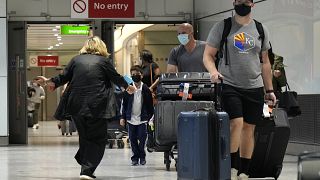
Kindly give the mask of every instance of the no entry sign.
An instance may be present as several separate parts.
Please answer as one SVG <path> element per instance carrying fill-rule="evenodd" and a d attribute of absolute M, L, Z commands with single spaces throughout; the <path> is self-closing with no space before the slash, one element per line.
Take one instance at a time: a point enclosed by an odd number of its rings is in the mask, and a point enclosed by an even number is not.
<path fill-rule="evenodd" d="M 71 0 L 71 18 L 134 18 L 135 16 L 135 4 L 134 0 Z"/>
<path fill-rule="evenodd" d="M 59 64 L 59 57 L 57 56 L 38 56 L 38 66 L 58 66 Z"/>

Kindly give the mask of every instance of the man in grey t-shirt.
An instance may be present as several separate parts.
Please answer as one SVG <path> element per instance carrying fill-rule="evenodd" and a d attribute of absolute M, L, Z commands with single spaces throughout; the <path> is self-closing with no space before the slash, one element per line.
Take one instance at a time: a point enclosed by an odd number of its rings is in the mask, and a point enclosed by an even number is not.
<path fill-rule="evenodd" d="M 221 77 L 224 81 L 222 95 L 222 101 L 223 107 L 230 117 L 230 130 L 231 174 L 231 180 L 238 180 L 237 173 L 239 174 L 239 179 L 244 180 L 248 179 L 248 171 L 254 145 L 254 131 L 256 122 L 260 120 L 262 114 L 264 99 L 273 101 L 273 105 L 276 100 L 273 90 L 271 78 L 271 68 L 268 56 L 269 42 L 268 30 L 263 26 L 265 37 L 263 45 L 254 21 L 251 17 L 251 9 L 254 5 L 253 0 L 234 0 L 234 7 L 236 14 L 231 20 L 232 23 L 230 32 L 227 38 L 227 49 L 223 49 L 223 57 L 219 62 L 218 69 L 215 65 L 215 56 L 220 47 L 221 40 L 224 27 L 224 20 L 214 25 L 209 34 L 203 60 L 206 68 L 210 72 L 212 81 L 218 82 Z M 227 57 L 228 63 L 226 63 L 225 51 L 227 51 Z M 264 87 L 266 91 L 266 95 L 264 95 Z M 261 52 L 261 61 L 259 57 Z M 239 159 L 239 152 L 240 154 L 240 162 Z"/>
<path fill-rule="evenodd" d="M 193 32 L 193 28 L 191 24 L 187 23 L 184 23 L 179 26 L 177 31 L 178 33 L 178 39 L 181 44 L 182 45 L 176 46 L 178 47 L 173 48 L 169 55 L 168 63 L 167 68 L 167 72 L 205 72 L 207 71 L 203 63 L 203 54 L 205 47 L 206 43 L 202 41 L 196 40 L 194 39 Z"/>

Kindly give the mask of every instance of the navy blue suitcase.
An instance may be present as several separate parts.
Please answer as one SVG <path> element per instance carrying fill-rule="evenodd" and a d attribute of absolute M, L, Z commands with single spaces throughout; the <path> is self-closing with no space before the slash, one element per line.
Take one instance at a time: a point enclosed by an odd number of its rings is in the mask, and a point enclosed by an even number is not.
<path fill-rule="evenodd" d="M 212 108 L 207 111 L 203 110 L 190 112 L 181 112 L 178 117 L 178 170 L 178 180 L 229 180 L 231 175 L 230 171 L 231 167 L 230 156 L 230 131 L 229 118 L 227 112 L 218 112 Z"/>

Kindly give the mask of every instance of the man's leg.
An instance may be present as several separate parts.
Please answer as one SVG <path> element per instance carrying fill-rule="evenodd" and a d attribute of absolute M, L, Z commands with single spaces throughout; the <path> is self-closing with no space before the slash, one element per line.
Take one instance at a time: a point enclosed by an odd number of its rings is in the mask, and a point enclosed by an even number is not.
<path fill-rule="evenodd" d="M 242 117 L 240 118 L 235 118 L 230 120 L 230 145 L 231 161 L 231 165 L 232 171 L 231 169 L 232 178 L 236 178 L 238 170 L 239 170 L 239 149 L 241 137 L 241 135 L 243 124 L 243 119 Z"/>
<path fill-rule="evenodd" d="M 245 122 L 243 124 L 242 134 L 241 132 L 240 154 L 240 163 L 241 165 L 239 170 L 239 174 L 241 173 L 248 174 L 249 167 L 254 147 L 254 133 L 255 125 L 249 124 Z"/>

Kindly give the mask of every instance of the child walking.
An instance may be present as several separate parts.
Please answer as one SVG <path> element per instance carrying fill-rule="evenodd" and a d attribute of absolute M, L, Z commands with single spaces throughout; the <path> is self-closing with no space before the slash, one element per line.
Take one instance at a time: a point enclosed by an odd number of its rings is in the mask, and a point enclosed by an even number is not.
<path fill-rule="evenodd" d="M 145 165 L 146 161 L 145 144 L 147 136 L 147 124 L 150 119 L 153 115 L 154 111 L 151 91 L 149 90 L 148 86 L 143 83 L 142 82 L 143 73 L 141 68 L 138 66 L 133 66 L 130 70 L 131 76 L 137 89 L 133 94 L 129 94 L 125 92 L 123 99 L 122 106 L 122 119 L 120 119 L 120 123 L 123 127 L 127 121 L 128 127 L 129 138 L 133 154 L 131 158 L 131 165 L 134 166 L 138 165 L 140 160 L 140 165 Z"/>

